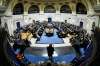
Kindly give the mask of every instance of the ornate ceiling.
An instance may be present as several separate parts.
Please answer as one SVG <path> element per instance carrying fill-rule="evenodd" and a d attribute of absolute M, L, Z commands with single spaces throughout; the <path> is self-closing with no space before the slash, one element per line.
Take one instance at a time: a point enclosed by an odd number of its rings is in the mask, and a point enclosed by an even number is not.
<path fill-rule="evenodd" d="M 21 1 L 25 3 L 33 3 L 38 2 L 36 3 L 40 2 L 38 3 L 43 2 L 47 3 L 54 2 L 62 3 L 63 2 L 68 3 L 72 2 L 71 3 L 83 2 L 87 4 L 89 2 L 95 10 L 99 10 L 99 11 L 96 12 L 100 12 L 100 11 L 99 7 L 100 9 L 100 0 L 18 0 L 20 3 L 20 1 Z M 7 7 L 11 1 L 13 1 L 13 0 L 4 0 L 0 0 L 0 13 L 2 11 L 3 12 Z M 17 1 L 17 0 L 15 0 L 14 1 L 14 2 Z"/>

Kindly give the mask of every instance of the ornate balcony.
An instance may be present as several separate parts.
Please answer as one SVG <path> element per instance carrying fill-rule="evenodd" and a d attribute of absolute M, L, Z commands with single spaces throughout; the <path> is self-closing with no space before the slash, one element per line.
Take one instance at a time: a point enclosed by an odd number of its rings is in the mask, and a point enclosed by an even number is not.
<path fill-rule="evenodd" d="M 95 11 L 97 15 L 100 15 L 100 4 L 99 4 L 94 7 L 94 11 Z"/>
<path fill-rule="evenodd" d="M 0 14 L 4 13 L 7 8 L 8 7 L 0 5 Z"/>

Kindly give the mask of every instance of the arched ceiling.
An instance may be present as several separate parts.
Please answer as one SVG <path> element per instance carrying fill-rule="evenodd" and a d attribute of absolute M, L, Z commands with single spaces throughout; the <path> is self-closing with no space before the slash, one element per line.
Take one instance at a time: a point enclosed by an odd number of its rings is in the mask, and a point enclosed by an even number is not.
<path fill-rule="evenodd" d="M 77 2 L 84 2 L 86 7 L 87 6 L 87 2 L 90 2 L 91 5 L 94 9 L 98 10 L 98 8 L 100 8 L 100 4 L 99 4 L 99 6 L 98 6 L 98 3 L 100 3 L 100 0 L 14 0 L 14 3 L 15 1 L 22 1 L 23 3 L 35 3 L 36 2 L 36 3 L 45 2 L 45 3 L 50 3 L 50 2 L 59 2 L 59 3 L 65 2 L 65 3 L 77 3 Z M 13 1 L 13 0 L 0 0 L 0 13 L 2 11 L 3 12 L 4 10 L 6 10 L 7 7 L 11 1 Z M 97 6 L 98 6 L 98 7 Z M 100 9 L 99 9 L 100 10 Z M 99 11 L 98 12 L 99 12 Z"/>
<path fill-rule="evenodd" d="M 17 0 L 19 1 L 28 2 L 32 3 L 33 2 L 72 2 L 73 3 L 82 2 L 83 0 Z M 11 1 L 13 0 L 0 0 L 0 5 L 5 6 L 7 6 L 10 2 Z M 100 1 L 100 0 L 88 0 L 92 5 L 96 5 L 98 1 L 99 3 Z M 85 0 L 83 1 L 87 2 L 87 0 Z M 15 1 L 16 1 L 16 0 L 15 0 Z"/>

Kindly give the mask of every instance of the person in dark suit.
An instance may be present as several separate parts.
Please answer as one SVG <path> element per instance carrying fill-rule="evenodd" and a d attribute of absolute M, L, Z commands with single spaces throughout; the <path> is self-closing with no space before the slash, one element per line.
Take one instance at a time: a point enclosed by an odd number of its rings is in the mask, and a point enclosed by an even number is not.
<path fill-rule="evenodd" d="M 53 59 L 52 59 L 54 51 L 54 46 L 53 48 L 51 43 L 47 48 L 47 50 L 48 56 L 50 61 L 53 62 Z"/>

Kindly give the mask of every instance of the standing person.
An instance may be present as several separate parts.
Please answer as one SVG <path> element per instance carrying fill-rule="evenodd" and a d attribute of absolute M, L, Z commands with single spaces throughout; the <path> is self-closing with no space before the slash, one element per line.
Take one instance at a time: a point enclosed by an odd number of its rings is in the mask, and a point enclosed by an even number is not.
<path fill-rule="evenodd" d="M 52 63 L 53 60 L 52 58 L 54 51 L 54 47 L 52 47 L 52 44 L 49 44 L 48 48 L 47 46 L 47 51 L 49 59 Z"/>

